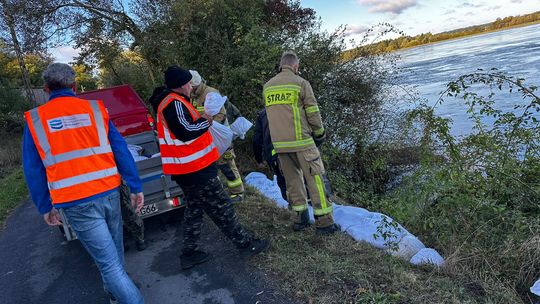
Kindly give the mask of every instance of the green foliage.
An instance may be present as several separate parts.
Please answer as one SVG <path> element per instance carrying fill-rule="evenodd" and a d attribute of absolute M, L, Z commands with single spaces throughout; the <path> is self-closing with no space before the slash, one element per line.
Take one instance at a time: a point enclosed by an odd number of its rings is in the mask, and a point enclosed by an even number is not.
<path fill-rule="evenodd" d="M 97 83 L 98 79 L 93 75 L 92 76 L 92 71 L 86 66 L 81 64 L 77 64 L 73 66 L 73 67 L 76 73 L 77 90 L 81 92 L 93 90 L 97 89 Z"/>
<path fill-rule="evenodd" d="M 524 79 L 511 77 L 496 70 L 478 72 L 463 76 L 451 83 L 437 104 L 444 102 L 446 96 L 461 98 L 468 107 L 469 118 L 475 123 L 473 132 L 459 141 L 450 134 L 450 121 L 436 116 L 433 106 L 424 105 L 410 113 L 411 123 L 420 123 L 422 127 L 421 150 L 423 154 L 420 165 L 401 187 L 376 204 L 405 226 L 422 237 L 425 242 L 441 250 L 448 259 L 450 268 L 469 273 L 486 284 L 491 281 L 500 282 L 513 288 L 524 295 L 540 271 L 540 238 L 540 157 L 540 137 L 538 116 L 540 112 L 540 99 L 536 94 L 536 86 L 526 86 Z M 510 112 L 497 108 L 493 98 L 496 91 L 516 92 L 526 102 L 519 102 Z M 490 92 L 485 96 L 477 92 L 478 84 L 486 85 Z"/>
<path fill-rule="evenodd" d="M 3 223 L 7 216 L 16 206 L 20 204 L 27 195 L 27 189 L 25 181 L 22 172 L 22 168 L 19 167 L 18 169 L 5 176 L 0 176 L 0 229 L 3 228 Z"/>

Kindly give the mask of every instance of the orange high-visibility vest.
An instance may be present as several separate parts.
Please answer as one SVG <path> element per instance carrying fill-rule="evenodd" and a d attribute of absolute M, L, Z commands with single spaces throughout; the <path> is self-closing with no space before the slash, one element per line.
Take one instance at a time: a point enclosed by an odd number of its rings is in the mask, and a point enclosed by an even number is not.
<path fill-rule="evenodd" d="M 171 93 L 164 98 L 158 107 L 157 114 L 157 125 L 163 171 L 166 174 L 186 174 L 198 171 L 208 166 L 216 161 L 219 157 L 219 153 L 213 141 L 212 135 L 207 131 L 196 139 L 184 142 L 176 138 L 169 129 L 163 115 L 163 111 L 173 100 L 178 100 L 187 107 L 194 121 L 201 117 L 195 108 L 183 97 L 175 93 Z"/>
<path fill-rule="evenodd" d="M 41 106 L 24 113 L 31 134 L 46 171 L 48 186 L 53 204 L 64 203 L 89 197 L 118 187 L 121 181 L 108 138 L 109 122 L 109 116 L 102 102 L 94 100 L 90 101 L 72 97 L 58 97 Z"/>

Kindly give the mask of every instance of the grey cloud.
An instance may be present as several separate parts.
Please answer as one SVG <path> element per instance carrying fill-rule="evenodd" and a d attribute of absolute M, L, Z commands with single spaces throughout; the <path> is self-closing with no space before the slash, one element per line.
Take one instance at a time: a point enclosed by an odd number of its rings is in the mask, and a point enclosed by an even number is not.
<path fill-rule="evenodd" d="M 417 0 L 356 0 L 362 5 L 370 7 L 368 11 L 375 13 L 389 13 L 400 14 L 406 9 L 417 5 Z"/>
<path fill-rule="evenodd" d="M 369 27 L 362 25 L 354 25 L 350 26 L 347 26 L 346 30 L 345 31 L 345 36 L 349 36 L 358 34 L 362 34 L 366 32 L 369 28 Z"/>
<path fill-rule="evenodd" d="M 486 5 L 485 3 L 478 3 L 476 4 L 468 2 L 464 2 L 464 3 L 460 5 L 460 7 L 465 8 L 478 8 L 482 7 Z"/>
<path fill-rule="evenodd" d="M 447 11 L 442 14 L 444 15 L 448 15 L 452 14 L 456 12 L 456 10 L 452 9 L 451 10 L 447 10 Z"/>

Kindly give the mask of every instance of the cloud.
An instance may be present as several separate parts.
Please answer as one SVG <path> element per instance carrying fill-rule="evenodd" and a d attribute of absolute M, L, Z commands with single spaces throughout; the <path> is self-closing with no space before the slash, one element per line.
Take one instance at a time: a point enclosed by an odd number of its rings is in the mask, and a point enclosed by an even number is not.
<path fill-rule="evenodd" d="M 492 6 L 487 8 L 488 11 L 491 11 L 500 9 L 502 7 L 499 5 L 495 6 Z"/>
<path fill-rule="evenodd" d="M 389 13 L 400 14 L 406 9 L 417 5 L 417 0 L 357 0 L 359 4 L 370 7 L 368 11 L 374 13 Z"/>
<path fill-rule="evenodd" d="M 68 63 L 72 62 L 74 57 L 78 56 L 81 50 L 75 49 L 71 46 L 61 46 L 52 50 L 52 54 L 55 59 L 56 62 Z"/>
<path fill-rule="evenodd" d="M 351 25 L 346 27 L 345 36 L 349 36 L 358 34 L 362 34 L 366 32 L 369 28 L 368 26 L 360 25 Z"/>
<path fill-rule="evenodd" d="M 465 8 L 479 8 L 485 6 L 485 3 L 474 4 L 469 2 L 465 2 L 461 4 L 460 7 Z"/>
<path fill-rule="evenodd" d="M 448 15 L 452 14 L 456 12 L 456 10 L 452 9 L 451 10 L 447 10 L 447 11 L 442 14 L 444 15 Z"/>
<path fill-rule="evenodd" d="M 512 3 L 521 3 L 525 0 L 511 0 Z"/>

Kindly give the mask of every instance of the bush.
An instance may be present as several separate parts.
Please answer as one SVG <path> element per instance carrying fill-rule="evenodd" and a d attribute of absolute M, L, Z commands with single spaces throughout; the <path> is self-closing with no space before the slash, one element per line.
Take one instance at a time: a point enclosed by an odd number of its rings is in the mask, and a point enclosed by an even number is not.
<path fill-rule="evenodd" d="M 440 250 L 448 257 L 448 267 L 458 273 L 464 272 L 482 283 L 488 290 L 492 281 L 507 286 L 508 292 L 518 291 L 524 299 L 528 290 L 540 272 L 540 251 L 538 235 L 540 231 L 540 137 L 538 115 L 540 111 L 540 99 L 535 94 L 536 86 L 526 86 L 523 79 L 516 79 L 493 69 L 487 72 L 481 71 L 460 77 L 457 81 L 449 83 L 445 95 L 462 98 L 469 109 L 470 118 L 476 123 L 472 133 L 459 141 L 450 134 L 450 121 L 436 116 L 433 107 L 424 105 L 410 113 L 411 122 L 422 124 L 421 150 L 422 154 L 421 165 L 404 185 L 386 198 L 378 202 L 378 206 L 416 233 L 428 244 Z M 493 97 L 496 90 L 516 92 L 528 102 L 517 104 L 513 111 L 504 111 L 497 108 Z M 486 97 L 476 92 L 479 83 L 488 86 L 490 92 Z"/>

